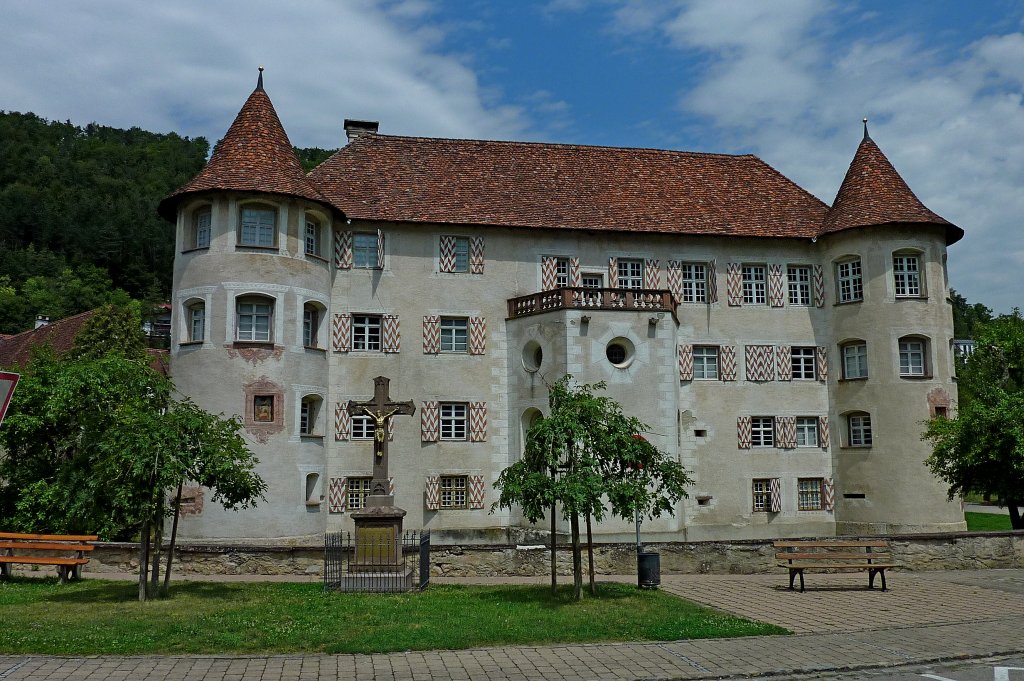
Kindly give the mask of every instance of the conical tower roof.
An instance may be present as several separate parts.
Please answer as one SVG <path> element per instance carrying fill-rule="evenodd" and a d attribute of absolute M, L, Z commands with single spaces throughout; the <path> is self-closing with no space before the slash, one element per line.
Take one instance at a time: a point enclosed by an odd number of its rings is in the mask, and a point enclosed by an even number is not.
<path fill-rule="evenodd" d="M 940 225 L 946 228 L 947 244 L 951 244 L 963 237 L 963 230 L 930 210 L 919 200 L 874 141 L 869 137 L 865 121 L 864 138 L 859 146 L 835 199 L 823 222 L 821 235 L 859 227 L 900 223 Z"/>
<path fill-rule="evenodd" d="M 158 210 L 163 217 L 173 220 L 177 203 L 188 194 L 216 190 L 250 191 L 294 196 L 328 204 L 325 198 L 308 179 L 297 157 L 272 103 L 264 88 L 261 68 L 258 84 L 241 109 L 208 163 L 198 175 L 161 201 Z"/>

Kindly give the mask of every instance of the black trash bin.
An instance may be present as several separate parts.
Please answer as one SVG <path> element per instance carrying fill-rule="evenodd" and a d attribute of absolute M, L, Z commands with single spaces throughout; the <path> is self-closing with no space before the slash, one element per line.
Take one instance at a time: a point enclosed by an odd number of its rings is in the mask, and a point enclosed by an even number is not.
<path fill-rule="evenodd" d="M 655 552 L 642 552 L 637 554 L 638 576 L 638 586 L 641 588 L 656 589 L 660 584 L 660 554 Z"/>

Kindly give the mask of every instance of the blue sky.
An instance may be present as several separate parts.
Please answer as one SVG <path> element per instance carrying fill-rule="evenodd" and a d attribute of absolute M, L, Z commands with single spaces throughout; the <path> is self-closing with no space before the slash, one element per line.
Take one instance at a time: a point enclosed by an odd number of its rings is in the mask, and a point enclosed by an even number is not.
<path fill-rule="evenodd" d="M 964 228 L 968 236 L 949 251 L 951 286 L 1003 313 L 1024 300 L 1024 4 L 1007 0 L 902 2 L 803 0 L 553 0 L 490 2 L 479 0 L 305 0 L 300 3 L 234 0 L 150 3 L 133 0 L 5 0 L 0 37 L 0 109 L 35 112 L 45 117 L 220 138 L 254 84 L 257 64 L 266 65 L 266 86 L 295 145 L 333 148 L 342 144 L 344 117 L 380 120 L 382 132 L 392 134 L 527 140 L 756 154 L 830 204 L 861 137 L 861 117 L 869 116 L 871 135 L 927 206 Z"/>

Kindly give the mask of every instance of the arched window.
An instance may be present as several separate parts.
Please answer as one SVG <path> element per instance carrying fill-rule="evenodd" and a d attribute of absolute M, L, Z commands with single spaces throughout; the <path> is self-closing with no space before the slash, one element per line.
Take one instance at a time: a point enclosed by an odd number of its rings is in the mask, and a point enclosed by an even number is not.
<path fill-rule="evenodd" d="M 837 299 L 839 303 L 857 302 L 863 300 L 863 274 L 860 256 L 848 256 L 835 262 L 835 272 L 837 291 Z"/>
<path fill-rule="evenodd" d="M 192 249 L 204 249 L 209 248 L 211 239 L 212 214 L 212 210 L 210 206 L 203 206 L 193 212 L 187 248 Z"/>
<path fill-rule="evenodd" d="M 847 428 L 847 445 L 850 447 L 870 447 L 873 443 L 873 437 L 870 413 L 862 412 L 851 412 L 846 414 Z"/>
<path fill-rule="evenodd" d="M 200 343 L 205 341 L 205 331 L 206 315 L 205 302 L 201 300 L 189 300 L 184 307 L 185 321 L 186 325 L 184 337 L 184 342 L 191 343 Z"/>
<path fill-rule="evenodd" d="M 320 342 L 321 338 L 321 326 L 326 318 L 326 308 L 319 304 L 314 302 L 306 302 L 303 306 L 302 331 L 302 347 L 318 349 L 323 347 Z"/>
<path fill-rule="evenodd" d="M 273 342 L 273 329 L 274 299 L 261 296 L 244 296 L 236 299 L 236 340 L 244 342 Z"/>
<path fill-rule="evenodd" d="M 917 298 L 924 297 L 925 292 L 921 253 L 915 250 L 905 249 L 893 253 L 893 281 L 895 298 Z"/>
<path fill-rule="evenodd" d="M 899 361 L 899 376 L 904 377 L 925 377 L 930 376 L 928 339 L 920 336 L 907 336 L 899 339 L 898 343 Z"/>
<path fill-rule="evenodd" d="M 277 230 L 276 226 L 277 210 L 272 206 L 261 204 L 248 204 L 242 207 L 238 239 L 238 245 L 253 247 L 274 247 L 277 243 Z"/>
<path fill-rule="evenodd" d="M 868 377 L 867 351 L 867 345 L 865 341 L 858 339 L 854 339 L 840 343 L 840 348 L 842 360 L 842 376 L 844 380 L 862 379 Z"/>
<path fill-rule="evenodd" d="M 304 229 L 304 250 L 305 254 L 320 258 L 323 257 L 322 252 L 322 244 L 323 222 L 318 216 L 308 212 L 305 214 Z"/>
<path fill-rule="evenodd" d="M 311 394 L 303 397 L 300 404 L 299 434 L 305 436 L 317 436 L 322 435 L 322 430 L 320 427 L 320 422 L 322 399 L 319 395 Z"/>

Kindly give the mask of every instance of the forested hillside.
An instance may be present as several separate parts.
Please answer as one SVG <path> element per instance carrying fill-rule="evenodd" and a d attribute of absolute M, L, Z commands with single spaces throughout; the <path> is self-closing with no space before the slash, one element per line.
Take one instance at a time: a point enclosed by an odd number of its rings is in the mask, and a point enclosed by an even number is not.
<path fill-rule="evenodd" d="M 169 298 L 174 251 L 174 228 L 155 213 L 159 200 L 196 174 L 206 162 L 209 146 L 206 139 L 148 132 L 135 127 L 127 130 L 91 124 L 82 127 L 68 122 L 48 121 L 30 113 L 0 112 L 0 333 L 14 333 L 31 328 L 36 314 L 59 318 L 127 297 L 156 302 Z M 299 156 L 307 170 L 333 153 L 322 149 L 298 149 Z"/>

